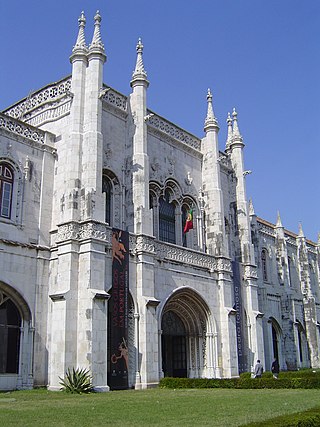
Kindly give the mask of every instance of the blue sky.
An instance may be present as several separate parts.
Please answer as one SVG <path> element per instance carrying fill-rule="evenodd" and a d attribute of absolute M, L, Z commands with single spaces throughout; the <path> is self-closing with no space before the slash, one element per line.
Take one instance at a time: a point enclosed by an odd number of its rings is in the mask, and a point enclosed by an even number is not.
<path fill-rule="evenodd" d="M 91 42 L 95 10 L 99 9 L 102 16 L 102 35 L 108 59 L 104 71 L 104 82 L 125 94 L 130 94 L 130 80 L 136 59 L 135 46 L 140 36 L 144 45 L 144 62 L 150 83 L 148 91 L 148 107 L 164 117 L 198 136 L 203 137 L 203 125 L 206 112 L 206 93 L 209 86 L 214 95 L 214 109 L 220 125 L 219 142 L 221 151 L 225 145 L 227 112 L 237 107 L 239 126 L 245 142 L 245 168 L 253 171 L 247 178 L 247 196 L 252 198 L 257 215 L 274 223 L 279 209 L 284 227 L 296 233 L 300 221 L 306 236 L 315 242 L 320 228 L 319 168 L 320 150 L 320 23 L 320 0 L 160 0 L 99 0 L 68 0 L 42 1 L 0 0 L 1 63 L 0 68 L 0 110 L 4 109 L 30 92 L 70 74 L 69 57 L 77 35 L 77 19 L 83 9 L 87 19 L 86 33 L 87 43 Z"/>

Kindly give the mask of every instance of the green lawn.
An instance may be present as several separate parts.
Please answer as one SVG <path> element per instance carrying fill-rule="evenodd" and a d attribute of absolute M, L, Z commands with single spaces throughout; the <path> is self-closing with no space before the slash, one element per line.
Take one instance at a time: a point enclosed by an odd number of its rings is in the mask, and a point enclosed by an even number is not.
<path fill-rule="evenodd" d="M 111 425 L 119 427 L 136 426 L 231 426 L 229 427 L 244 425 L 249 422 L 265 420 L 279 415 L 301 411 L 320 405 L 319 390 L 286 389 L 276 390 L 267 389 L 257 390 L 203 389 L 153 389 L 142 391 L 120 391 L 105 393 L 95 393 L 87 395 L 74 395 L 63 392 L 48 392 L 44 390 L 18 391 L 7 393 L 0 393 L 0 426 L 32 427 L 43 426 L 78 426 L 104 426 Z"/>

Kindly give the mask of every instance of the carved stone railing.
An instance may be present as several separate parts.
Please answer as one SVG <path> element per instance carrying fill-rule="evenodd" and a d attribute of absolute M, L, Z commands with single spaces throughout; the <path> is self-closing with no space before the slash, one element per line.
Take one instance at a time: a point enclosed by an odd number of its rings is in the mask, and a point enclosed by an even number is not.
<path fill-rule="evenodd" d="M 275 238 L 275 232 L 274 228 L 273 228 L 262 222 L 258 221 L 259 231 L 261 233 L 271 237 Z"/>
<path fill-rule="evenodd" d="M 110 87 L 104 87 L 101 98 L 104 102 L 117 109 L 122 111 L 123 113 L 127 113 L 127 97 L 120 93 Z"/>
<path fill-rule="evenodd" d="M 179 246 L 159 241 L 150 236 L 129 234 L 129 250 L 132 255 L 136 255 L 143 252 L 151 255 L 160 261 L 169 261 L 198 268 L 207 270 L 211 272 L 217 271 L 222 272 L 231 273 L 231 261 L 227 258 L 219 258 L 200 252 Z M 88 220 L 84 222 L 78 222 L 74 221 L 59 225 L 57 233 L 52 233 L 54 244 L 58 244 L 70 240 L 78 240 L 95 239 L 103 241 L 109 250 L 112 244 L 112 228 L 103 223 Z"/>
<path fill-rule="evenodd" d="M 66 95 L 69 99 L 69 109 L 70 107 L 70 98 L 71 80 L 70 75 L 64 79 L 58 82 L 51 84 L 40 90 L 36 92 L 31 94 L 27 97 L 6 110 L 5 109 L 5 114 L 18 119 L 21 120 L 30 122 L 31 124 L 35 124 L 39 125 L 41 121 L 38 118 L 37 123 L 33 123 L 32 120 L 33 112 L 40 109 L 42 110 L 46 104 L 55 102 L 55 106 L 61 103 L 62 98 L 66 98 Z M 57 118 L 57 114 L 53 115 L 52 120 Z M 66 106 L 62 114 L 66 114 L 65 113 Z M 48 116 L 46 119 L 48 120 Z"/>
<path fill-rule="evenodd" d="M 172 123 L 157 115 L 148 110 L 148 115 L 147 123 L 149 130 L 153 129 L 155 131 L 159 132 L 159 136 L 161 134 L 166 136 L 171 139 L 178 141 L 198 151 L 202 150 L 201 149 L 201 140 L 195 136 L 180 128 Z"/>
<path fill-rule="evenodd" d="M 0 114 L 0 129 L 4 129 L 17 135 L 21 136 L 30 140 L 36 142 L 43 144 L 45 141 L 45 136 L 46 132 L 23 123 L 20 121 L 1 113 Z"/>

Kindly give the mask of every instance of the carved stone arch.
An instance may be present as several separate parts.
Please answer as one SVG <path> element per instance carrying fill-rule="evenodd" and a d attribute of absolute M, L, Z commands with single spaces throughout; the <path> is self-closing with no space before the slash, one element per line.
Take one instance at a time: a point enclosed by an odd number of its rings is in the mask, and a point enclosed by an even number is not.
<path fill-rule="evenodd" d="M 183 287 L 174 292 L 164 304 L 160 314 L 162 335 L 162 367 L 164 371 L 164 375 L 171 375 L 175 376 L 180 375 L 191 377 L 204 376 L 210 377 L 214 376 L 214 368 L 216 368 L 217 358 L 212 356 L 217 347 L 213 341 L 214 334 L 211 315 L 208 306 L 200 295 L 192 289 Z M 175 339 L 175 337 L 168 326 L 168 321 L 173 318 L 177 318 L 176 322 L 181 323 L 185 332 L 183 338 L 180 330 L 179 338 Z M 175 354 L 175 362 L 172 362 L 171 358 L 173 353 Z M 180 362 L 181 369 L 175 369 L 175 363 L 178 367 Z M 176 339 L 179 344 L 175 347 Z M 177 354 L 177 351 L 182 353 Z"/>
<path fill-rule="evenodd" d="M 155 181 L 150 181 L 149 184 L 149 194 L 151 203 L 150 204 L 151 207 L 159 205 L 158 204 L 158 200 L 162 193 L 162 185 Z"/>
<path fill-rule="evenodd" d="M 170 178 L 165 181 L 165 182 L 163 190 L 163 195 L 167 189 L 168 190 L 170 195 L 169 203 L 170 202 L 171 204 L 173 202 L 177 205 L 181 205 L 182 199 L 183 199 L 182 195 L 182 191 L 180 186 L 174 179 Z"/>
<path fill-rule="evenodd" d="M 23 198 L 22 200 L 23 192 L 24 177 L 20 161 L 19 163 L 12 157 L 10 153 L 7 155 L 0 155 L 0 163 L 7 163 L 13 170 L 14 175 L 13 188 L 12 198 L 11 215 L 10 220 L 16 224 L 22 224 L 22 208 Z M 28 178 L 30 179 L 31 174 Z"/>
<path fill-rule="evenodd" d="M 30 309 L 26 301 L 25 300 L 17 290 L 12 287 L 1 281 L 0 282 L 0 305 L 3 300 L 3 296 L 5 295 L 13 301 L 17 308 L 20 313 L 21 317 L 27 322 L 31 322 L 32 317 Z"/>
<path fill-rule="evenodd" d="M 116 228 L 121 228 L 122 212 L 121 208 L 122 204 L 122 199 L 123 195 L 120 181 L 117 176 L 112 170 L 108 169 L 103 169 L 102 184 L 102 191 L 106 194 L 105 199 L 106 222 L 110 225 Z M 110 194 L 107 192 L 110 191 Z"/>

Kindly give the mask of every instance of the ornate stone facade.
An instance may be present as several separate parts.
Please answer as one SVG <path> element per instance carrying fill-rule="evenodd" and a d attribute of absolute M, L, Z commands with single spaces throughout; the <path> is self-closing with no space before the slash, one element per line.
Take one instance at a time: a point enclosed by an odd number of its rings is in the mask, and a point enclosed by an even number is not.
<path fill-rule="evenodd" d="M 85 17 L 80 16 L 78 37 L 71 56 L 72 74 L 33 93 L 0 114 L 0 315 L 4 320 L 0 327 L 0 389 L 29 388 L 35 385 L 45 385 L 52 390 L 59 388 L 59 379 L 69 367 L 84 367 L 91 370 L 96 390 L 108 391 L 110 370 L 109 337 L 113 328 L 109 318 L 110 298 L 112 294 L 112 229 L 129 232 L 128 356 L 128 387 L 143 388 L 155 386 L 164 375 L 191 377 L 233 377 L 244 371 L 250 371 L 259 357 L 267 371 L 274 357 L 278 358 L 281 369 L 319 368 L 320 291 L 319 286 L 319 244 L 306 239 L 301 228 L 298 235 L 285 229 L 279 215 L 275 225 L 255 216 L 252 202 L 248 208 L 245 180 L 249 171 L 244 171 L 244 142 L 239 130 L 237 111 L 228 116 L 227 147 L 221 152 L 218 142 L 219 124 L 214 112 L 212 93 L 208 91 L 204 135 L 198 138 L 147 108 L 148 79 L 143 63 L 143 44 L 139 39 L 131 94 L 124 95 L 101 81 L 106 57 L 100 33 L 101 16 L 97 13 L 92 41 L 87 47 L 85 39 Z M 17 345 L 8 349 L 7 332 Z"/>

